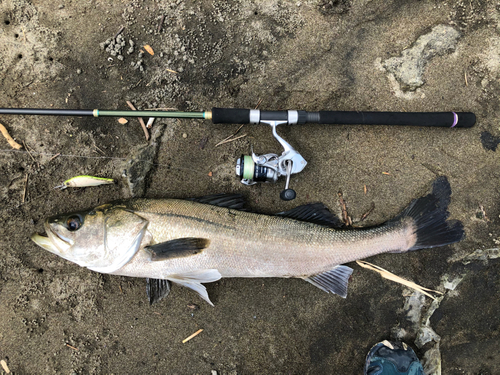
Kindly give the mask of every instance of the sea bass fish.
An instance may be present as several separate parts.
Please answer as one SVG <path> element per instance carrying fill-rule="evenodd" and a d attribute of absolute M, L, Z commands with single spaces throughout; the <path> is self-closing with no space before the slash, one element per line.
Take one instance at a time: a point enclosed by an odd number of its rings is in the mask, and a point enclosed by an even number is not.
<path fill-rule="evenodd" d="M 461 222 L 447 219 L 449 215 L 447 208 L 450 202 L 451 189 L 446 177 L 440 177 L 434 181 L 432 193 L 413 201 L 401 214 L 379 226 L 360 229 L 338 229 L 339 220 L 321 203 L 309 204 L 272 216 L 243 211 L 243 196 L 221 194 L 189 200 L 165 199 L 134 199 L 105 204 L 86 211 L 54 216 L 47 219 L 44 224 L 47 235 L 34 234 L 31 239 L 41 247 L 81 266 L 99 272 L 147 279 L 147 292 L 151 304 L 167 295 L 170 289 L 169 280 L 197 291 L 203 299 L 212 304 L 203 283 L 214 282 L 223 277 L 270 277 L 301 278 L 325 291 L 346 297 L 348 281 L 353 269 L 342 264 L 386 252 L 403 252 L 446 245 L 460 241 L 465 237 Z"/>

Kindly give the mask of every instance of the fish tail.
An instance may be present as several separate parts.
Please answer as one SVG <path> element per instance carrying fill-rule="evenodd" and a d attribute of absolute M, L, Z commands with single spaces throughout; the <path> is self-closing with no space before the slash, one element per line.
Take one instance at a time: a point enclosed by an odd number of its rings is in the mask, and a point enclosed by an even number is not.
<path fill-rule="evenodd" d="M 413 200 L 407 208 L 399 215 L 389 222 L 393 224 L 406 220 L 409 218 L 413 219 L 412 225 L 414 229 L 413 235 L 416 235 L 416 239 L 413 245 L 404 251 L 411 251 L 420 249 L 438 247 L 458 242 L 465 238 L 463 224 L 457 220 L 446 220 L 449 217 L 448 206 L 451 200 L 451 188 L 446 176 L 441 176 L 436 179 L 433 184 L 432 192 L 426 196 Z"/>

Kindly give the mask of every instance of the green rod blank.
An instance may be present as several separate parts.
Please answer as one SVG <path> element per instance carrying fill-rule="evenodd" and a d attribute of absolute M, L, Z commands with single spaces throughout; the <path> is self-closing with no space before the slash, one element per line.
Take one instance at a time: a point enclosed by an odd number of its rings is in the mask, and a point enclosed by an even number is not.
<path fill-rule="evenodd" d="M 208 112 L 191 112 L 169 111 L 130 111 L 108 110 L 94 110 L 94 116 L 97 117 L 145 117 L 168 118 L 185 118 L 200 119 L 204 119 L 208 118 L 206 114 Z"/>

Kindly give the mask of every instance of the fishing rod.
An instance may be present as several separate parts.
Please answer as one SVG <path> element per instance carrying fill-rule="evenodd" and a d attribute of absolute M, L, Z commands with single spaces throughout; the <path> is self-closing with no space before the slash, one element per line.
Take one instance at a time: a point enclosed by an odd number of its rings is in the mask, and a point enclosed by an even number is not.
<path fill-rule="evenodd" d="M 171 111 L 157 111 L 105 110 L 95 109 L 89 110 L 0 108 L 0 114 L 13 115 L 40 115 L 63 116 L 124 117 L 175 118 L 211 120 L 213 124 L 266 124 L 272 126 L 272 133 L 275 138 L 282 146 L 284 150 L 280 156 L 273 153 L 258 155 L 252 151 L 252 155 L 243 155 L 236 161 L 236 175 L 242 178 L 241 182 L 246 185 L 253 185 L 259 182 L 277 182 L 279 177 L 286 176 L 285 188 L 279 196 L 284 200 L 293 200 L 296 196 L 296 192 L 289 187 L 290 175 L 301 172 L 308 163 L 292 146 L 277 134 L 276 128 L 280 125 L 310 124 L 349 125 L 385 125 L 466 128 L 472 127 L 476 121 L 475 113 L 468 112 L 369 112 L 347 111 L 327 111 L 309 112 L 301 110 L 273 111 L 264 111 L 256 109 L 218 108 L 214 107 L 211 111 L 195 112 Z"/>

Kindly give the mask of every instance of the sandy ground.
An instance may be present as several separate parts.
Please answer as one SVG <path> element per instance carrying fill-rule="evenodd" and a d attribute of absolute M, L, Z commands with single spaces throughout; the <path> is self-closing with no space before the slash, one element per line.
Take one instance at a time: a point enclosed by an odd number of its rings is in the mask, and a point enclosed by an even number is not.
<path fill-rule="evenodd" d="M 237 125 L 216 125 L 200 120 L 157 120 L 153 126 L 154 142 L 149 144 L 135 118 L 123 126 L 113 119 L 0 116 L 0 121 L 24 148 L 18 154 L 0 137 L 0 357 L 14 374 L 213 374 L 361 374 L 367 350 L 381 339 L 404 339 L 425 361 L 429 374 L 500 374 L 499 305 L 500 291 L 498 179 L 500 172 L 496 147 L 499 142 L 500 2 L 483 0 L 451 1 L 355 0 L 319 1 L 152 1 L 0 0 L 0 106 L 90 109 L 127 109 L 126 99 L 140 108 L 172 108 L 197 111 L 215 106 L 269 109 L 431 111 L 470 111 L 477 114 L 477 125 L 470 129 L 305 125 L 278 130 L 310 163 L 303 172 L 292 177 L 291 184 L 299 196 L 292 203 L 278 199 L 284 183 L 244 187 L 234 175 L 235 160 L 240 154 L 282 152 L 267 126 L 246 126 L 239 132 L 247 137 L 215 148 L 215 144 L 237 130 Z M 45 217 L 132 196 L 179 198 L 224 192 L 241 192 L 253 210 L 265 213 L 279 212 L 304 203 L 321 201 L 340 214 L 337 192 L 342 189 L 351 215 L 356 221 L 374 204 L 375 209 L 361 225 L 375 225 L 391 218 L 413 199 L 425 193 L 437 175 L 447 175 L 452 187 L 451 217 L 463 221 L 468 239 L 455 245 L 407 254 L 385 254 L 368 260 L 419 284 L 445 292 L 436 302 L 355 265 L 347 299 L 329 295 L 300 280 L 272 279 L 225 279 L 206 286 L 216 307 L 209 306 L 191 291 L 175 286 L 168 298 L 151 307 L 146 300 L 145 280 L 97 274 L 50 254 L 29 241 L 32 233 L 40 230 Z M 116 185 L 76 190 L 54 190 L 64 179 L 82 174 L 116 178 Z M 133 181 L 144 180 L 132 189 L 123 173 L 132 157 L 154 161 L 134 171 Z M 126 46 L 114 56 L 99 45 L 117 34 L 121 27 Z M 200 328 L 204 332 L 183 345 L 182 340 Z M 146 43 L 154 49 L 154 56 L 139 51 Z M 432 34 L 439 25 L 449 34 L 437 36 Z M 404 78 L 412 63 L 417 74 Z M 395 58 L 404 59 L 402 73 Z M 136 45 L 129 55 L 129 39 Z"/>

